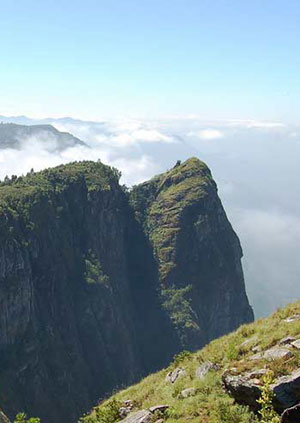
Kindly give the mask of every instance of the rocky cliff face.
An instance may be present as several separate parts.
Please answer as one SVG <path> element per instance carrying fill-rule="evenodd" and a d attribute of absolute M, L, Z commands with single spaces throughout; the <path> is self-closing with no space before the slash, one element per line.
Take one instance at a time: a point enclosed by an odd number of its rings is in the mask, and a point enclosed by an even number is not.
<path fill-rule="evenodd" d="M 10 418 L 19 410 L 42 417 L 43 423 L 60 423 L 73 422 L 93 405 L 98 398 L 166 364 L 174 354 L 184 347 L 192 349 L 252 318 L 252 313 L 247 301 L 240 262 L 241 252 L 238 240 L 226 218 L 208 169 L 195 158 L 140 186 L 135 188 L 129 196 L 118 184 L 118 172 L 100 163 L 88 162 L 75 163 L 8 181 L 0 187 L 0 405 Z"/>
<path fill-rule="evenodd" d="M 207 166 L 196 158 L 192 158 L 184 163 L 178 164 L 171 170 L 154 178 L 150 181 L 135 187 L 131 194 L 131 202 L 136 214 L 152 244 L 158 263 L 161 289 L 164 306 L 171 318 L 181 341 L 182 348 L 196 349 L 213 339 L 236 328 L 241 324 L 253 320 L 253 313 L 249 305 L 244 286 L 243 273 L 241 265 L 242 250 L 239 241 L 228 220 L 217 193 L 216 185 Z"/>

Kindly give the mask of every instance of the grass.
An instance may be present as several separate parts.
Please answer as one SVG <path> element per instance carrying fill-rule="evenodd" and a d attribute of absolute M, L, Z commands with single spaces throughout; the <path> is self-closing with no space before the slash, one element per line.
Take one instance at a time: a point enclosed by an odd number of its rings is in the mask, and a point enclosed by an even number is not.
<path fill-rule="evenodd" d="M 193 354 L 185 352 L 176 357 L 169 367 L 147 377 L 137 384 L 115 394 L 112 398 L 120 403 L 129 399 L 133 401 L 135 410 L 145 409 L 158 404 L 168 404 L 170 408 L 164 417 L 164 422 L 219 423 L 253 423 L 258 421 L 256 416 L 246 407 L 234 403 L 233 399 L 223 389 L 221 379 L 223 372 L 235 368 L 235 373 L 240 374 L 244 372 L 265 367 L 273 371 L 275 377 L 287 374 L 300 366 L 300 352 L 292 348 L 292 357 L 287 360 L 278 360 L 268 361 L 264 359 L 253 361 L 249 359 L 253 354 L 252 348 L 259 345 L 263 351 L 277 344 L 283 337 L 290 335 L 300 338 L 300 320 L 288 324 L 283 320 L 295 314 L 300 314 L 300 300 L 278 311 L 268 318 L 259 320 L 253 323 L 242 326 L 234 332 L 211 342 L 202 349 Z M 195 379 L 195 371 L 199 365 L 208 360 L 219 364 L 220 368 L 209 372 L 202 380 Z M 177 366 L 184 368 L 186 372 L 186 376 L 179 379 L 173 384 L 165 381 L 166 375 Z M 82 419 L 86 423 L 101 423 L 96 417 L 96 411 L 112 399 L 108 399 L 94 409 L 88 416 Z M 187 388 L 195 388 L 195 396 L 182 399 L 180 395 L 181 391 Z M 251 340 L 243 346 L 240 345 L 247 340 Z"/>

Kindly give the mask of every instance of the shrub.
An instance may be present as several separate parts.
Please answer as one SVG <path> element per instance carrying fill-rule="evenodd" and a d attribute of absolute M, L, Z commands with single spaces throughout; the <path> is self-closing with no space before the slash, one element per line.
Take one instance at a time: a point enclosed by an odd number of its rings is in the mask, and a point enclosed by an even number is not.
<path fill-rule="evenodd" d="M 261 408 L 259 411 L 261 417 L 260 422 L 263 423 L 279 423 L 280 419 L 278 415 L 275 411 L 273 407 L 273 399 L 274 395 L 272 390 L 270 389 L 270 385 L 274 382 L 274 375 L 271 370 L 264 375 L 262 379 L 263 385 L 261 389 L 261 397 L 256 401 L 260 404 Z"/>
<path fill-rule="evenodd" d="M 12 423 L 40 423 L 40 419 L 36 417 L 33 417 L 27 418 L 27 415 L 24 413 L 18 413 L 15 418 L 14 422 Z"/>
<path fill-rule="evenodd" d="M 114 423 L 119 420 L 120 420 L 119 410 L 121 406 L 121 402 L 113 398 L 113 399 L 105 403 L 104 405 L 100 406 L 95 410 L 96 414 L 96 418 L 98 422 L 105 423 Z"/>

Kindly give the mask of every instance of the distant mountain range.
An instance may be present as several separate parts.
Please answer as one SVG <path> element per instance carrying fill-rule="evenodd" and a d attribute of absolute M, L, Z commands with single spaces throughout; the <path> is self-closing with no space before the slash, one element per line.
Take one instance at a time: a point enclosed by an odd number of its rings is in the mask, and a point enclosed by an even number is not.
<path fill-rule="evenodd" d="M 49 124 L 27 125 L 23 125 L 12 123 L 2 123 L 0 125 L 0 149 L 4 149 L 8 148 L 15 149 L 19 149 L 32 140 L 38 140 L 40 144 L 46 143 L 45 149 L 49 151 L 60 150 L 78 145 L 86 145 L 83 141 L 66 132 L 59 132 L 56 128 Z"/>

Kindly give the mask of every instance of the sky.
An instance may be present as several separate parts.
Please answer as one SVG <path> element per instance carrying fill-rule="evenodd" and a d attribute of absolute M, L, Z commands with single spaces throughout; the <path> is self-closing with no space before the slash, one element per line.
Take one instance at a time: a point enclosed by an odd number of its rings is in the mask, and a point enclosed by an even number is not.
<path fill-rule="evenodd" d="M 119 116 L 151 118 L 156 117 L 197 115 L 205 119 L 267 119 L 296 123 L 300 116 L 300 81 L 299 77 L 300 59 L 300 2 L 296 0 L 131 0 L 46 0 L 3 0 L 1 4 L 0 23 L 0 115 L 26 114 L 33 117 L 70 115 L 84 119 L 97 119 Z"/>

